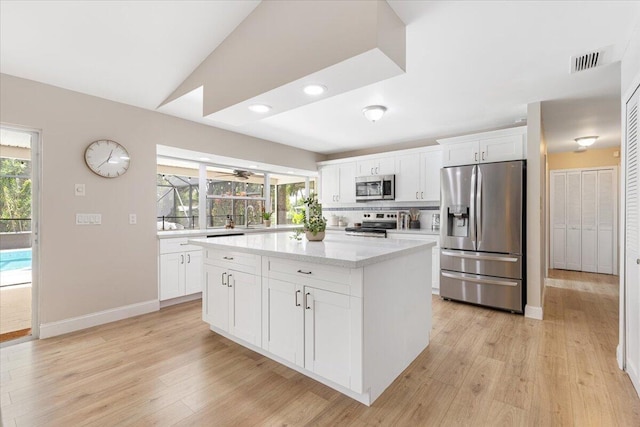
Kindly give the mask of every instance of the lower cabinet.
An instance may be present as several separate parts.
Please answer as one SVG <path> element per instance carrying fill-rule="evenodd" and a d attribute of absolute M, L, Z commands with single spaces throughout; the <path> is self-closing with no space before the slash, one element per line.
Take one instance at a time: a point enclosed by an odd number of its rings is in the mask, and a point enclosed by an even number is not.
<path fill-rule="evenodd" d="M 191 251 L 161 254 L 160 256 L 159 297 L 161 301 L 192 294 L 202 291 L 202 250 Z"/>
<path fill-rule="evenodd" d="M 243 340 L 257 346 L 261 346 L 261 281 L 259 276 L 221 265 L 205 264 L 206 285 L 203 308 L 203 318 L 210 324 Z"/>
<path fill-rule="evenodd" d="M 435 294 L 439 294 L 440 282 L 440 258 L 439 235 L 429 235 L 414 233 L 415 234 L 407 233 L 401 233 L 390 231 L 392 232 L 388 232 L 388 237 L 396 239 L 410 239 L 432 241 L 436 243 L 436 246 L 432 248 L 432 276 L 431 280 L 432 284 L 432 292 Z"/>
<path fill-rule="evenodd" d="M 354 388 L 351 383 L 352 355 L 352 343 L 357 337 L 353 328 L 352 315 L 352 304 L 360 304 L 360 299 L 347 295 L 275 279 L 266 279 L 263 313 L 264 336 L 263 343 L 264 349 L 286 360 L 347 388 Z"/>

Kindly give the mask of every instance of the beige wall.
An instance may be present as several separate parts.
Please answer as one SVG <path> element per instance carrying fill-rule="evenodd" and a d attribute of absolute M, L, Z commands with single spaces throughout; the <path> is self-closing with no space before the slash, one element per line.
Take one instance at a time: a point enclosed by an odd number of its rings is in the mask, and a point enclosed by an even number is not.
<path fill-rule="evenodd" d="M 40 323 L 48 323 L 157 299 L 157 256 L 155 183 L 156 179 L 156 143 L 219 155 L 312 170 L 319 157 L 313 153 L 218 129 L 150 111 L 2 74 L 0 78 L 0 122 L 5 125 L 18 125 L 40 130 L 42 137 L 41 215 L 40 232 Z M 131 168 L 124 176 L 114 179 L 101 178 L 89 171 L 84 162 L 84 150 L 90 142 L 102 138 L 114 139 L 124 145 L 131 155 Z M 102 226 L 75 226 L 75 213 L 102 213 Z M 73 194 L 76 182 L 86 184 L 86 197 L 78 197 Z M 137 225 L 128 225 L 129 213 L 137 213 Z"/>
<path fill-rule="evenodd" d="M 567 169 L 596 167 L 615 166 L 620 166 L 620 147 L 610 147 L 612 148 L 594 149 L 588 149 L 582 152 L 576 152 L 550 153 L 548 157 L 549 170 Z"/>
<path fill-rule="evenodd" d="M 546 254 L 545 198 L 543 192 L 546 187 L 546 145 L 542 131 L 541 104 L 537 102 L 528 105 L 527 134 L 527 222 L 526 226 L 527 234 L 527 310 L 525 314 L 535 317 L 542 313 L 544 289 L 545 264 Z"/>

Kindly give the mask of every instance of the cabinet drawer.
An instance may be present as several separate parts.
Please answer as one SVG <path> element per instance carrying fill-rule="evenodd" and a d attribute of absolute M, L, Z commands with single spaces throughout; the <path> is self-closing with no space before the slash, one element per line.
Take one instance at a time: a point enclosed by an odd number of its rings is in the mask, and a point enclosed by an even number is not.
<path fill-rule="evenodd" d="M 191 251 L 196 251 L 201 249 L 201 247 L 194 245 L 188 244 L 189 237 L 181 237 L 183 238 L 178 238 L 160 239 L 160 254 L 174 253 L 178 252 Z"/>
<path fill-rule="evenodd" d="M 334 266 L 327 266 L 301 261 L 294 261 L 270 257 L 265 267 L 268 277 L 275 278 L 302 285 L 311 285 L 335 292 L 346 294 L 357 294 L 358 290 L 351 288 L 353 278 L 351 270 L 347 268 Z"/>
<path fill-rule="evenodd" d="M 205 252 L 205 262 L 208 264 L 214 264 L 223 265 L 229 268 L 238 267 L 244 267 L 240 270 L 253 274 L 260 274 L 259 270 L 261 257 L 257 255 L 231 251 L 212 249 L 207 249 Z"/>

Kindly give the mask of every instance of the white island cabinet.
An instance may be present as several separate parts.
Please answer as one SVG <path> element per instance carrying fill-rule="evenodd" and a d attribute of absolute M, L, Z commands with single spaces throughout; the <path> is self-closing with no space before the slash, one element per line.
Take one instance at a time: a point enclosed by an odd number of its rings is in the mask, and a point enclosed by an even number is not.
<path fill-rule="evenodd" d="M 210 326 L 211 330 L 321 382 L 367 405 L 372 403 L 428 345 L 431 327 L 431 262 L 432 242 L 389 239 L 372 243 L 371 239 L 328 233 L 323 242 L 294 241 L 289 234 L 278 233 L 191 240 L 192 244 L 204 247 L 205 283 L 203 301 L 203 318 Z"/>

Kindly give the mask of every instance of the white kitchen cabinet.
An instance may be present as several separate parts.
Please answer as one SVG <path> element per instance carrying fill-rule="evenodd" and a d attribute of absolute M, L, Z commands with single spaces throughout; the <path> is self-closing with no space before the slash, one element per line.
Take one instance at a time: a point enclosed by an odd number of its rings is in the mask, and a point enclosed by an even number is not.
<path fill-rule="evenodd" d="M 443 167 L 452 166 L 526 159 L 526 126 L 513 128 L 438 140 L 438 143 L 442 145 L 443 149 Z"/>
<path fill-rule="evenodd" d="M 303 296 L 301 286 L 290 282 L 274 279 L 265 279 L 263 290 L 263 348 L 273 354 L 299 366 L 304 366 L 304 322 L 304 313 L 302 308 Z"/>
<path fill-rule="evenodd" d="M 378 175 L 390 175 L 395 174 L 395 164 L 393 156 L 384 156 L 382 157 L 360 159 L 356 161 L 357 176 Z"/>
<path fill-rule="evenodd" d="M 416 233 L 398 232 L 389 231 L 387 234 L 388 238 L 399 239 L 410 239 L 430 241 L 435 242 L 436 246 L 432 248 L 432 253 L 431 257 L 432 263 L 431 281 L 432 285 L 432 294 L 439 294 L 440 278 L 440 256 L 439 235 L 435 234 L 433 235 Z"/>
<path fill-rule="evenodd" d="M 320 201 L 324 204 L 349 203 L 355 202 L 355 187 L 356 165 L 355 161 L 354 162 L 342 163 L 322 166 L 320 170 Z"/>
<path fill-rule="evenodd" d="M 251 344 L 261 346 L 261 277 L 255 274 L 257 269 L 252 265 L 246 266 L 239 262 L 234 262 L 236 255 L 227 255 L 228 260 L 220 260 L 213 256 L 208 256 L 204 263 L 206 282 L 203 309 L 203 319 L 215 327 Z M 259 260 L 255 261 L 259 264 Z"/>
<path fill-rule="evenodd" d="M 396 175 L 396 201 L 438 201 L 440 198 L 440 170 L 442 166 L 442 151 L 440 147 L 431 147 L 426 151 L 415 153 L 399 155 L 395 157 L 396 170 L 399 171 Z"/>
<path fill-rule="evenodd" d="M 197 293 L 202 291 L 202 250 L 198 247 L 187 244 L 187 238 L 171 238 L 161 240 L 160 245 L 159 268 L 160 266 L 159 279 L 159 300 L 162 301 Z"/>

